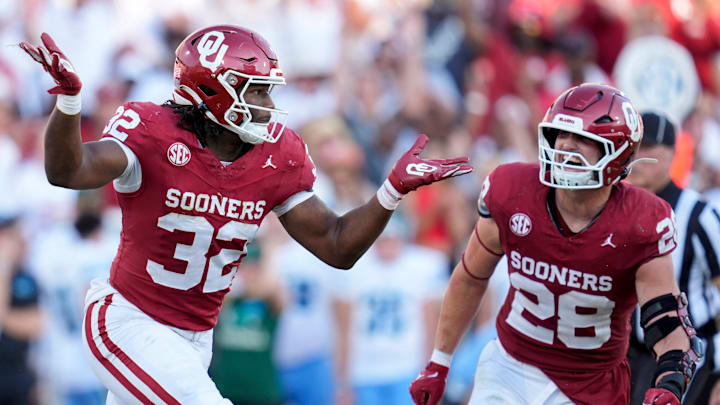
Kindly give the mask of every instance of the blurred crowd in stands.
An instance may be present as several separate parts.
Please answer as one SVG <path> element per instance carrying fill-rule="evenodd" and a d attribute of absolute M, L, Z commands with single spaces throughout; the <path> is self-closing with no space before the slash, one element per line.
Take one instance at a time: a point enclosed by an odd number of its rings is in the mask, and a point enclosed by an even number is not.
<path fill-rule="evenodd" d="M 651 82 L 649 92 L 667 90 L 689 101 L 673 110 L 681 133 L 673 178 L 720 204 L 720 2 L 711 0 L 0 0 L 0 403 L 104 404 L 104 392 L 86 363 L 80 344 L 83 294 L 90 280 L 108 272 L 119 239 L 120 219 L 112 187 L 78 192 L 50 186 L 44 175 L 42 131 L 55 100 L 47 92 L 52 82 L 16 45 L 22 40 L 38 44 L 41 31 L 50 32 L 83 79 L 83 140 L 97 140 L 116 108 L 126 100 L 163 102 L 171 97 L 174 49 L 190 31 L 210 24 L 227 23 L 253 28 L 267 38 L 278 54 L 289 85 L 272 92 L 276 106 L 290 111 L 288 125 L 302 135 L 319 170 L 315 191 L 339 213 L 371 197 L 397 157 L 423 132 L 431 138 L 424 157 L 468 155 L 476 173 L 419 190 L 405 199 L 385 234 L 350 273 L 330 269 L 289 240 L 275 218 L 269 217 L 236 279 L 217 328 L 215 359 L 211 371 L 223 393 L 239 404 L 411 404 L 406 386 L 419 371 L 431 350 L 434 322 L 447 278 L 477 218 L 476 203 L 484 176 L 501 162 L 537 161 L 537 126 L 550 102 L 568 87 L 587 81 L 619 84 L 618 76 L 629 71 L 635 82 Z M 477 353 L 493 334 L 496 299 L 490 293 L 476 326 L 457 355 L 445 401 L 462 404 L 470 389 Z M 644 56 L 632 66 L 619 67 L 617 61 L 627 44 L 649 36 L 660 36 L 680 45 L 691 58 L 693 70 L 646 69 Z M 502 298 L 503 281 L 497 273 L 492 282 Z M 629 95 L 642 111 L 642 96 Z"/>

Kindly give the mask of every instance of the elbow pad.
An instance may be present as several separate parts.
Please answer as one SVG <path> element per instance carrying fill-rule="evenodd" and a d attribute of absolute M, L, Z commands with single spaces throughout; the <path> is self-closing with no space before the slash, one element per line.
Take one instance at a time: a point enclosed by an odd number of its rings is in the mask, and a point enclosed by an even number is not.
<path fill-rule="evenodd" d="M 697 364 L 704 354 L 703 342 L 698 338 L 695 330 L 691 323 L 687 308 L 687 299 L 684 292 L 677 296 L 668 294 L 654 298 L 641 307 L 641 325 L 644 329 L 646 346 L 653 354 L 657 360 L 657 367 L 653 379 L 655 387 L 667 389 L 681 399 L 694 374 Z M 658 357 L 654 350 L 654 345 L 673 331 L 680 326 L 685 332 L 689 340 L 689 350 L 684 352 L 680 350 L 671 350 Z M 650 320 L 659 315 L 668 312 L 675 312 L 677 316 L 665 316 L 650 323 Z M 658 382 L 656 378 L 665 373 L 669 373 Z"/>

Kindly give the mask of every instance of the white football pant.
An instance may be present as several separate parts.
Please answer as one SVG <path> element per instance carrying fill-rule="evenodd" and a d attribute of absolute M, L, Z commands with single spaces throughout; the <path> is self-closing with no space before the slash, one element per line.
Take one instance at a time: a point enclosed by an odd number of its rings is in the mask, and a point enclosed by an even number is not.
<path fill-rule="evenodd" d="M 504 349 L 498 340 L 494 339 L 487 344 L 479 358 L 472 395 L 468 405 L 572 405 L 573 403 L 539 368 L 519 361 L 510 356 Z"/>
<path fill-rule="evenodd" d="M 207 373 L 212 354 L 212 330 L 196 332 L 170 327 L 154 320 L 125 299 L 111 287 L 106 280 L 94 280 L 87 295 L 83 332 L 83 344 L 94 371 L 102 383 L 109 389 L 107 404 L 166 404 L 170 405 L 213 404 L 232 404 L 229 400 L 223 398 Z"/>

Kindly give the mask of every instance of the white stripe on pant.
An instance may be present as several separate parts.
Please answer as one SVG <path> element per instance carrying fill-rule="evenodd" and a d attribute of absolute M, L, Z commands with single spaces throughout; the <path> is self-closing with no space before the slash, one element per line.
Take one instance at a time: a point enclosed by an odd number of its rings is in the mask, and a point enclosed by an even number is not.
<path fill-rule="evenodd" d="M 202 332 L 184 331 L 164 325 L 154 320 L 123 298 L 120 294 L 112 292 L 101 299 L 88 303 L 83 328 L 83 343 L 94 371 L 103 384 L 109 389 L 108 403 L 145 404 L 231 404 L 228 400 L 223 399 L 207 372 L 212 352 L 212 330 Z M 89 292 L 87 297 L 98 296 Z M 102 288 L 107 291 L 106 283 Z"/>

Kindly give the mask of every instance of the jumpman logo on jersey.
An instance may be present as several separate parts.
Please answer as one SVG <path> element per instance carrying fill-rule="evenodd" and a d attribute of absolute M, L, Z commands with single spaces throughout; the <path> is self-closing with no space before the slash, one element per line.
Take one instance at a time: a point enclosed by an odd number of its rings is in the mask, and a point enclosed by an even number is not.
<path fill-rule="evenodd" d="M 273 169 L 277 169 L 277 168 L 272 162 L 272 155 L 269 155 L 268 159 L 262 167 L 263 168 L 272 167 Z"/>
<path fill-rule="evenodd" d="M 601 245 L 601 247 L 606 246 L 610 246 L 614 248 L 618 247 L 612 242 L 613 233 L 612 233 L 610 234 L 609 234 L 606 240 Z"/>

